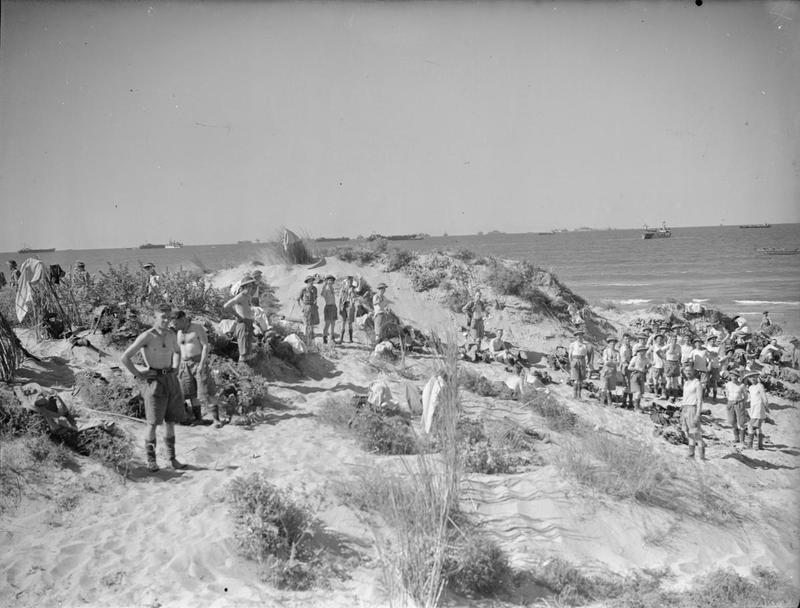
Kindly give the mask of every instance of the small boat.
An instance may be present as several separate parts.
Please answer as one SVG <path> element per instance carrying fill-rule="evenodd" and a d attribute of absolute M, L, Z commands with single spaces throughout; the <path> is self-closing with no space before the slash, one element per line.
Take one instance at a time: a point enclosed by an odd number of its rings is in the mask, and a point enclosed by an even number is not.
<path fill-rule="evenodd" d="M 26 246 L 22 246 L 24 247 L 17 251 L 20 253 L 35 253 L 50 252 L 54 252 L 56 248 L 30 248 Z"/>
<path fill-rule="evenodd" d="M 153 249 L 166 248 L 166 244 L 158 244 L 146 243 L 139 246 L 139 249 Z"/>
<path fill-rule="evenodd" d="M 739 228 L 742 229 L 765 228 L 770 228 L 772 224 L 766 223 L 762 223 L 760 224 L 753 224 L 739 225 Z"/>
<path fill-rule="evenodd" d="M 800 254 L 800 248 L 788 249 L 790 248 L 781 248 L 768 247 L 764 248 L 759 248 L 755 251 L 769 255 L 796 255 Z"/>
<path fill-rule="evenodd" d="M 174 240 L 170 240 L 168 244 L 164 247 L 172 249 L 176 248 L 181 248 L 183 247 L 183 243 Z"/>
<path fill-rule="evenodd" d="M 672 234 L 670 228 L 666 227 L 666 223 L 662 221 L 661 227 L 657 229 L 650 228 L 645 224 L 645 230 L 641 238 L 647 240 L 655 238 L 671 238 Z"/>

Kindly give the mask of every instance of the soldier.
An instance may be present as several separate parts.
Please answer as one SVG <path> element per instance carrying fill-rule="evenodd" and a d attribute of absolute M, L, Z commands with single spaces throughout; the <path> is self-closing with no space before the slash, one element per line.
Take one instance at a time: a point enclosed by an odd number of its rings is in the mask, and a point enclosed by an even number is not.
<path fill-rule="evenodd" d="M 319 313 L 317 304 L 318 294 L 317 290 L 314 284 L 315 277 L 309 274 L 304 281 L 305 285 L 298 297 L 298 302 L 302 308 L 305 327 L 306 344 L 310 347 L 314 342 L 314 327 L 319 324 Z"/>

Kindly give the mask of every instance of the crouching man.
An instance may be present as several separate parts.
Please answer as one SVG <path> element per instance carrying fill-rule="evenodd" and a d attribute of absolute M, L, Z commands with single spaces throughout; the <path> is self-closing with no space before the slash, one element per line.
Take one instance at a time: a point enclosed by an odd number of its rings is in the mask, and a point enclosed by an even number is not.
<path fill-rule="evenodd" d="M 687 437 L 689 446 L 688 457 L 693 459 L 695 452 L 695 446 L 697 446 L 698 458 L 705 461 L 705 444 L 702 436 L 701 417 L 704 390 L 697 371 L 692 365 L 684 366 L 684 374 L 686 378 L 683 388 L 682 406 L 680 416 L 681 426 Z"/>
<path fill-rule="evenodd" d="M 214 421 L 215 429 L 224 426 L 219 417 L 219 409 L 216 397 L 216 385 L 208 367 L 209 344 L 206 332 L 203 326 L 198 323 L 194 323 L 183 311 L 177 311 L 174 315 L 174 325 L 177 330 L 177 338 L 180 350 L 181 360 L 179 372 L 179 377 L 184 399 L 190 401 L 192 414 L 192 424 L 203 424 L 201 402 L 209 407 Z"/>
<path fill-rule="evenodd" d="M 183 397 L 176 370 L 180 364 L 180 352 L 175 334 L 169 327 L 172 311 L 170 306 L 162 305 L 154 310 L 153 326 L 138 336 L 131 346 L 121 355 L 121 363 L 135 378 L 146 382 L 142 392 L 144 400 L 147 429 L 145 435 L 145 446 L 148 470 L 153 473 L 159 470 L 156 459 L 156 427 L 163 423 L 165 428 L 165 440 L 170 467 L 174 469 L 181 469 L 187 466 L 176 459 L 175 446 L 175 423 L 183 421 L 184 416 Z M 140 352 L 146 366 L 142 371 L 132 364 L 131 358 Z"/>

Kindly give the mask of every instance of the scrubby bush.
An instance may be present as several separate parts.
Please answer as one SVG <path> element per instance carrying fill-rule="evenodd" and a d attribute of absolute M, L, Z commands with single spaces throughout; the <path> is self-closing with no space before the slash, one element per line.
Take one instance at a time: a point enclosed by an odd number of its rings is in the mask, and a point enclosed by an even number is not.
<path fill-rule="evenodd" d="M 186 311 L 189 315 L 200 313 L 207 314 L 217 318 L 223 315 L 222 307 L 229 296 L 223 290 L 213 287 L 200 272 L 181 269 L 173 272 L 165 272 L 161 274 L 159 286 L 167 301 L 174 309 Z"/>
<path fill-rule="evenodd" d="M 389 272 L 397 271 L 406 267 L 416 259 L 416 253 L 412 251 L 395 249 L 388 254 L 386 261 L 386 271 Z"/>
<path fill-rule="evenodd" d="M 475 260 L 477 256 L 473 251 L 466 249 L 461 249 L 452 255 L 454 258 L 463 262 L 469 262 Z"/>
<path fill-rule="evenodd" d="M 334 255 L 343 261 L 351 263 L 357 263 L 360 265 L 365 265 L 370 264 L 379 259 L 380 254 L 373 249 L 365 248 L 361 247 L 357 248 L 349 247 L 337 247 L 334 251 Z"/>
<path fill-rule="evenodd" d="M 498 381 L 490 381 L 485 376 L 468 372 L 463 372 L 460 376 L 460 380 L 461 386 L 465 389 L 484 397 L 490 397 L 511 400 L 515 398 L 515 392 L 507 386 L 504 382 Z"/>
<path fill-rule="evenodd" d="M 455 592 L 468 597 L 479 596 L 490 597 L 506 591 L 512 581 L 512 572 L 506 555 L 495 542 L 475 535 L 463 538 L 452 546 L 447 558 L 445 568 L 449 587 Z"/>
<path fill-rule="evenodd" d="M 544 418 L 548 428 L 558 432 L 582 430 L 583 426 L 579 417 L 568 407 L 559 401 L 558 398 L 551 394 L 536 391 L 526 402 L 525 405 Z"/>
<path fill-rule="evenodd" d="M 140 419 L 144 419 L 144 401 L 141 395 L 141 386 L 131 377 L 120 374 L 114 374 L 108 379 L 94 372 L 84 371 L 75 376 L 75 387 L 86 405 L 90 408 L 124 415 Z"/>
<path fill-rule="evenodd" d="M 470 300 L 470 295 L 466 288 L 460 285 L 455 285 L 448 283 L 441 286 L 445 293 L 442 300 L 442 304 L 450 311 L 456 313 L 462 313 L 463 308 Z"/>
<path fill-rule="evenodd" d="M 254 473 L 246 477 L 235 478 L 229 485 L 230 510 L 236 527 L 235 535 L 240 553 L 245 557 L 259 562 L 263 568 L 261 578 L 281 588 L 306 589 L 313 585 L 315 578 L 313 564 L 313 555 L 308 545 L 311 534 L 313 520 L 309 511 L 294 501 L 287 492 L 273 485 L 263 473 Z"/>
<path fill-rule="evenodd" d="M 82 455 L 87 456 L 110 468 L 123 477 L 127 477 L 134 455 L 131 437 L 118 427 L 113 426 L 109 427 L 97 427 L 78 432 L 69 433 L 62 437 L 63 443 Z"/>

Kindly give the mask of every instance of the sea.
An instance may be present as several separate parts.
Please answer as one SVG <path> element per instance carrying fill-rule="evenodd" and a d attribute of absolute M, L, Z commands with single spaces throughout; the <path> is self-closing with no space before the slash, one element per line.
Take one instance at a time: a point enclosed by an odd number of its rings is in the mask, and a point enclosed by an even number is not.
<path fill-rule="evenodd" d="M 549 233 L 497 233 L 427 237 L 420 240 L 390 241 L 388 246 L 419 251 L 450 251 L 469 250 L 478 255 L 525 260 L 551 271 L 571 289 L 593 305 L 612 306 L 624 311 L 646 309 L 669 300 L 700 303 L 732 315 L 742 315 L 757 326 L 763 311 L 769 311 L 770 317 L 788 333 L 800 335 L 800 255 L 767 255 L 758 248 L 800 249 L 800 224 L 774 224 L 769 227 L 743 229 L 736 226 L 689 227 L 672 229 L 672 238 L 642 239 L 642 230 L 583 230 Z M 269 243 L 247 243 L 186 246 L 175 249 L 142 249 L 136 248 L 69 250 L 32 254 L 49 264 L 58 263 L 67 269 L 77 260 L 83 260 L 90 274 L 103 269 L 109 264 L 128 264 L 133 268 L 150 261 L 160 269 L 198 268 L 209 272 L 253 261 L 269 262 L 272 257 Z M 315 243 L 321 249 L 331 249 L 339 245 L 372 246 L 368 243 L 353 240 Z M 7 259 L 25 260 L 24 253 L 0 253 L 4 268 Z"/>

